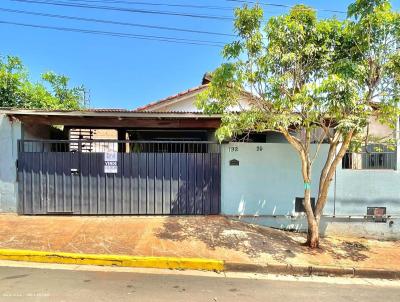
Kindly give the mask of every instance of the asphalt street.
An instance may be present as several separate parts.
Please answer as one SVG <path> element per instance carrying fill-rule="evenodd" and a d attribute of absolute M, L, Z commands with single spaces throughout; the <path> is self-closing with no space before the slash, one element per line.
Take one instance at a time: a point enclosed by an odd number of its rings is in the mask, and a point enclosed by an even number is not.
<path fill-rule="evenodd" d="M 330 302 L 351 301 L 375 301 L 396 302 L 400 301 L 400 287 L 398 282 L 387 286 L 385 282 L 356 282 L 352 280 L 339 283 L 333 282 L 334 278 L 326 279 L 332 281 L 326 282 L 307 281 L 304 277 L 301 282 L 294 278 L 286 280 L 271 280 L 258 275 L 240 277 L 213 273 L 194 273 L 190 275 L 184 272 L 160 271 L 156 273 L 144 270 L 140 272 L 130 271 L 115 271 L 111 269 L 104 269 L 93 271 L 57 268 L 19 267 L 0 266 L 0 301 L 92 301 L 197 301 L 283 301 L 309 302 L 318 301 Z"/>

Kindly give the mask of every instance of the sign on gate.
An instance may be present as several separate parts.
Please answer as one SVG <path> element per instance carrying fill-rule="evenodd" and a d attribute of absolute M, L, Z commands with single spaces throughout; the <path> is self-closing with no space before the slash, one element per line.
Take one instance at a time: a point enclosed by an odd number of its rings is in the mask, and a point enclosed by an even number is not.
<path fill-rule="evenodd" d="M 104 158 L 104 173 L 118 173 L 118 159 L 117 152 L 106 152 Z"/>

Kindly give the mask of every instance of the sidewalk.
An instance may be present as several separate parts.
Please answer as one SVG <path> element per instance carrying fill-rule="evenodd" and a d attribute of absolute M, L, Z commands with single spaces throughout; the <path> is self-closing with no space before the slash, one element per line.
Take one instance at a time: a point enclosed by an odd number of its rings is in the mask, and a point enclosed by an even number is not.
<path fill-rule="evenodd" d="M 303 234 L 292 233 L 250 225 L 216 216 L 202 217 L 79 217 L 53 216 L 20 216 L 4 213 L 0 218 L 0 249 L 26 249 L 39 251 L 96 254 L 169 257 L 208 258 L 246 264 L 269 265 L 318 266 L 400 270 L 400 242 L 369 240 L 357 238 L 322 238 L 320 250 L 311 250 L 299 244 L 306 240 Z"/>

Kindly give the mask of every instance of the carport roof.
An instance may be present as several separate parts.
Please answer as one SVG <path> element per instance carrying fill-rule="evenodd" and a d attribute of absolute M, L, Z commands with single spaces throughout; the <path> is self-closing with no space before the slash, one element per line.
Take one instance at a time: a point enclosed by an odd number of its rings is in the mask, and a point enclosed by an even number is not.
<path fill-rule="evenodd" d="M 220 115 L 206 115 L 201 113 L 189 112 L 138 112 L 133 110 L 121 109 L 89 109 L 72 111 L 70 110 L 45 110 L 0 108 L 0 114 L 4 114 L 28 124 L 62 125 L 66 126 L 100 128 L 193 128 L 217 128 L 220 123 Z"/>

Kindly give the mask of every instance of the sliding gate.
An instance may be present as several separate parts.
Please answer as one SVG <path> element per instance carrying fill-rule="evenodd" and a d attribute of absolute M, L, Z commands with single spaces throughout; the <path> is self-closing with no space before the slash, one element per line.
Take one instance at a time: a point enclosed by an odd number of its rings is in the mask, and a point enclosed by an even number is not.
<path fill-rule="evenodd" d="M 24 214 L 117 215 L 129 214 L 134 215 L 195 215 L 216 214 L 220 213 L 220 145 L 210 142 L 172 142 L 158 141 L 154 142 L 90 140 L 86 141 L 54 141 L 20 140 L 18 147 L 18 163 L 19 213 Z"/>

